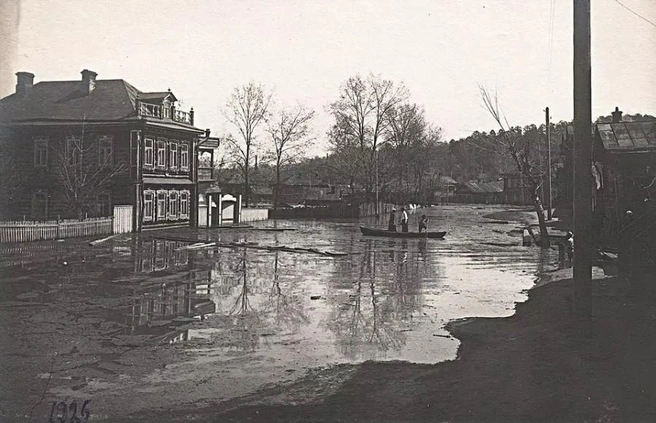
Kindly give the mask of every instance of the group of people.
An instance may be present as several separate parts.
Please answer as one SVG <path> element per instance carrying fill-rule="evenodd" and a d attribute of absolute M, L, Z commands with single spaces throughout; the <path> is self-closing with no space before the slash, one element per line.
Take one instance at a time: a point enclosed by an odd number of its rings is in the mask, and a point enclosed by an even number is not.
<path fill-rule="evenodd" d="M 408 215 L 405 208 L 403 206 L 401 209 L 400 223 L 401 227 L 401 232 L 408 232 Z M 396 218 L 395 214 L 397 209 L 392 208 L 389 219 L 388 230 L 392 232 L 397 232 Z M 418 231 L 421 233 L 427 231 L 428 218 L 423 214 L 418 224 Z"/>

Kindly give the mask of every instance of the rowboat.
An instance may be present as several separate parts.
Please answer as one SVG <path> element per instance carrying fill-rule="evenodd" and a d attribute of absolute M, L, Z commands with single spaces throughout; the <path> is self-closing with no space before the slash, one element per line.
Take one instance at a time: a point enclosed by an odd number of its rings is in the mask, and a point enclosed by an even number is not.
<path fill-rule="evenodd" d="M 422 233 L 416 232 L 394 232 L 382 229 L 372 228 L 360 226 L 361 234 L 369 236 L 379 236 L 401 238 L 429 238 L 442 239 L 445 235 L 447 233 L 442 231 L 438 232 L 426 232 Z"/>

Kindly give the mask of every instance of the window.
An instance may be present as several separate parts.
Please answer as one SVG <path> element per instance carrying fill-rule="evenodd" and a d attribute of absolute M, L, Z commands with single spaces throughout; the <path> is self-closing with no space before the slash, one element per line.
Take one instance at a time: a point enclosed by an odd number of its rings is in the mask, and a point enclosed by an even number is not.
<path fill-rule="evenodd" d="M 151 190 L 145 190 L 144 193 L 144 201 L 143 222 L 150 222 L 154 221 L 154 199 L 155 193 Z"/>
<path fill-rule="evenodd" d="M 162 139 L 158 139 L 157 144 L 157 167 L 164 168 L 166 167 L 166 140 Z"/>
<path fill-rule="evenodd" d="M 43 137 L 39 137 L 34 140 L 34 167 L 46 167 L 48 160 L 48 138 Z"/>
<path fill-rule="evenodd" d="M 167 199 L 167 191 L 159 190 L 157 193 L 157 219 L 158 221 L 166 219 Z"/>
<path fill-rule="evenodd" d="M 184 170 L 188 170 L 189 166 L 189 157 L 188 144 L 184 143 L 180 143 L 180 168 Z"/>
<path fill-rule="evenodd" d="M 178 144 L 175 142 L 171 142 L 169 146 L 170 157 L 169 166 L 172 170 L 177 170 L 178 164 Z"/>
<path fill-rule="evenodd" d="M 179 207 L 178 200 L 178 191 L 172 190 L 170 191 L 169 192 L 169 211 L 168 215 L 169 219 L 173 220 L 177 220 L 178 218 L 178 205 Z"/>
<path fill-rule="evenodd" d="M 80 137 L 71 136 L 66 138 L 66 156 L 70 164 L 74 167 L 81 165 L 82 151 L 82 141 Z"/>
<path fill-rule="evenodd" d="M 47 191 L 43 190 L 39 190 L 34 192 L 32 196 L 31 207 L 31 214 L 33 220 L 46 220 L 48 213 L 48 198 Z"/>
<path fill-rule="evenodd" d="M 110 136 L 103 136 L 98 138 L 98 163 L 99 167 L 111 166 L 113 163 L 113 138 Z"/>
<path fill-rule="evenodd" d="M 144 141 L 144 167 L 147 167 L 152 168 L 154 165 L 154 140 L 152 139 L 146 138 Z"/>
<path fill-rule="evenodd" d="M 187 219 L 189 215 L 189 199 L 190 195 L 189 191 L 185 190 L 184 190 L 180 192 L 180 218 L 183 219 Z"/>

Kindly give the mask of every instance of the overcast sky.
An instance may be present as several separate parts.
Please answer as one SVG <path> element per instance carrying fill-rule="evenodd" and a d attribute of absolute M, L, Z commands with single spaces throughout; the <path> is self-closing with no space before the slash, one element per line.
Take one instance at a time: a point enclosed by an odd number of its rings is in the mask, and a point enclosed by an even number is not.
<path fill-rule="evenodd" d="M 572 119 L 572 0 L 519 0 L 345 1 L 111 0 L 21 0 L 19 12 L 15 0 L 1 0 L 2 74 L 1 97 L 14 91 L 16 70 L 34 72 L 36 81 L 78 79 L 83 68 L 98 72 L 98 79 L 124 79 L 142 91 L 161 91 L 170 88 L 183 103 L 183 109 L 195 108 L 197 126 L 212 129 L 214 135 L 222 135 L 229 129 L 220 112 L 234 86 L 256 80 L 273 90 L 279 103 L 293 105 L 297 100 L 318 111 L 315 128 L 321 147 L 331 120 L 325 107 L 337 98 L 340 84 L 350 76 L 373 73 L 406 85 L 411 91 L 411 100 L 424 106 L 429 120 L 443 129 L 446 140 L 463 137 L 475 130 L 495 129 L 494 123 L 482 107 L 477 83 L 497 90 L 503 108 L 511 124 L 543 123 L 545 105 L 550 107 L 553 121 Z M 656 114 L 656 27 L 628 11 L 616 0 L 592 0 L 593 116 L 608 115 L 616 106 L 628 113 Z M 656 0 L 620 0 L 623 4 L 652 22 L 656 22 Z"/>

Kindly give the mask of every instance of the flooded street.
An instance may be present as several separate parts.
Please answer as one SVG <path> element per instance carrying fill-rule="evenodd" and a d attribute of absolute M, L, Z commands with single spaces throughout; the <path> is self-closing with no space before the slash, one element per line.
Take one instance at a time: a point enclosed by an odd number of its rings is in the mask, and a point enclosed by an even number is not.
<path fill-rule="evenodd" d="M 2 375 L 0 417 L 46 422 L 55 401 L 89 401 L 90 413 L 97 420 L 136 413 L 224 401 L 252 393 L 265 386 L 299 378 L 338 364 L 396 360 L 429 364 L 456 358 L 459 342 L 443 328 L 447 322 L 472 316 L 499 317 L 513 315 L 515 303 L 524 301 L 539 272 L 555 260 L 556 253 L 522 246 L 517 224 L 491 223 L 482 216 L 503 209 L 490 207 L 448 206 L 420 210 L 411 216 L 411 230 L 416 230 L 416 221 L 423 212 L 430 217 L 429 230 L 447 230 L 445 240 L 362 237 L 357 224 L 385 226 L 385 218 L 354 221 L 271 221 L 257 223 L 256 229 L 170 230 L 120 237 L 92 247 L 84 240 L 27 244 L 1 250 L 0 316 Z M 275 246 L 304 247 L 347 255 L 329 255 L 258 248 Z M 182 240 L 241 244 L 235 247 L 190 248 L 191 242 Z M 275 226 L 286 231 L 256 230 Z"/>

